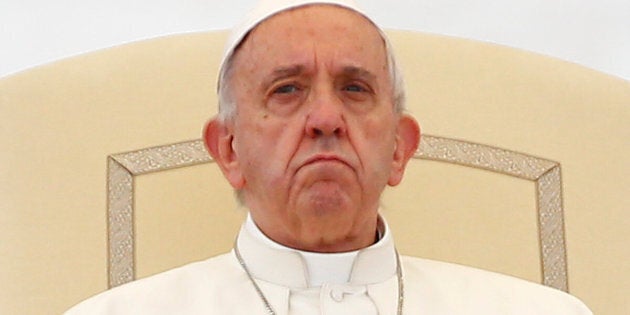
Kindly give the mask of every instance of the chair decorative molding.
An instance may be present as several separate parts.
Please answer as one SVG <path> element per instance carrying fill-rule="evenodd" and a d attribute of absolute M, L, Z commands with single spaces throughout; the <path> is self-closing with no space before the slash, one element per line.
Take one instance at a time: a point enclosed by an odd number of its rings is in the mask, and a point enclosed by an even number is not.
<path fill-rule="evenodd" d="M 108 270 L 109 276 L 108 283 L 110 288 L 135 280 L 134 211 L 134 178 L 139 175 L 212 162 L 201 140 L 194 140 L 110 155 L 108 159 L 108 176 L 107 180 L 108 194 Z"/>
<path fill-rule="evenodd" d="M 568 292 L 568 281 L 562 197 L 562 185 L 560 163 L 518 152 L 466 141 L 428 135 L 423 135 L 419 148 L 413 158 L 452 163 L 487 170 L 535 182 L 542 271 L 542 284 Z M 212 162 L 204 147 L 202 140 L 193 140 L 110 155 L 108 159 L 108 257 L 109 288 L 135 280 L 134 239 L 134 178 L 139 175 Z"/>
<path fill-rule="evenodd" d="M 536 182 L 536 199 L 543 284 L 567 292 L 568 288 L 568 281 L 563 206 L 562 201 L 562 181 L 560 163 L 526 154 L 500 148 L 454 139 L 427 135 L 423 135 L 422 140 L 414 158 L 444 162 L 482 169 Z"/>

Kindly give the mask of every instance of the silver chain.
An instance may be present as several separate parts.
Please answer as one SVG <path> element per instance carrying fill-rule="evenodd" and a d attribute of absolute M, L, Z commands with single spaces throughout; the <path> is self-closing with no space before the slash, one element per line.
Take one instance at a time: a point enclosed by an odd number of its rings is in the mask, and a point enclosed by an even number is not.
<path fill-rule="evenodd" d="M 245 272 L 252 283 L 257 293 L 264 304 L 268 315 L 273 315 L 277 315 L 276 314 L 272 307 L 257 284 L 245 263 L 240 254 L 239 248 L 236 240 L 234 246 L 234 251 L 239 263 L 242 267 Z"/>
<path fill-rule="evenodd" d="M 258 295 L 262 301 L 265 307 L 267 314 L 272 315 L 276 315 L 275 311 L 256 282 L 244 261 L 239 251 L 237 241 L 235 241 L 234 248 L 234 252 L 237 259 L 239 263 L 243 269 L 246 273 L 256 291 Z M 402 273 L 401 264 L 399 255 L 397 251 L 395 251 L 396 259 L 396 272 L 398 284 L 398 297 L 397 314 L 402 315 L 404 300 L 404 289 Z"/>
<path fill-rule="evenodd" d="M 403 311 L 404 297 L 404 285 L 403 281 L 401 263 L 399 254 L 397 250 L 395 250 L 396 259 L 397 267 L 396 265 L 396 270 L 398 286 L 398 298 L 397 315 L 402 315 Z"/>

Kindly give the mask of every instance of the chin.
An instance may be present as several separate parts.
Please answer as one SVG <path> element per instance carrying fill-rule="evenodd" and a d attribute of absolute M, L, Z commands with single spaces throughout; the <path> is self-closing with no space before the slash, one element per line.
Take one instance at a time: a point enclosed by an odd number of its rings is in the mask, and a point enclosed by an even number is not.
<path fill-rule="evenodd" d="M 336 215 L 345 212 L 351 208 L 353 203 L 346 192 L 341 190 L 340 187 L 329 187 L 332 186 L 337 186 L 336 185 L 319 185 L 318 189 L 309 191 L 307 195 L 302 198 L 303 202 L 299 203 L 302 209 L 308 209 L 307 211 L 313 214 L 320 215 L 328 215 L 332 214 Z"/>

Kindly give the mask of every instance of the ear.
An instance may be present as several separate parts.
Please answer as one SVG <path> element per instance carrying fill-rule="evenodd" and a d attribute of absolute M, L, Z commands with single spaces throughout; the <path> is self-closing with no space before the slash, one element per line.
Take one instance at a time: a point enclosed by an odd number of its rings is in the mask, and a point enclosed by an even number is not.
<path fill-rule="evenodd" d="M 393 158 L 391 171 L 388 183 L 391 186 L 396 186 L 401 182 L 407 162 L 415 153 L 418 147 L 420 139 L 420 128 L 418 123 L 412 116 L 403 114 L 399 119 L 396 138 L 396 145 Z"/>
<path fill-rule="evenodd" d="M 234 138 L 232 133 L 226 124 L 216 117 L 206 123 L 203 136 L 206 147 L 208 151 L 214 160 L 219 166 L 224 176 L 234 189 L 240 189 L 244 187 L 245 182 L 233 143 Z"/>

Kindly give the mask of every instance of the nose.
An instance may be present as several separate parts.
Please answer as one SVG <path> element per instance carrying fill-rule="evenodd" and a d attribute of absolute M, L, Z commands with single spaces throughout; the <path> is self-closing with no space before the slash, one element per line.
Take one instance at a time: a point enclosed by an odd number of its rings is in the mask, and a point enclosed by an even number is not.
<path fill-rule="evenodd" d="M 343 112 L 343 102 L 332 92 L 330 93 L 322 93 L 314 98 L 306 120 L 306 134 L 312 137 L 333 136 L 338 137 L 343 136 L 346 132 L 346 127 Z"/>

